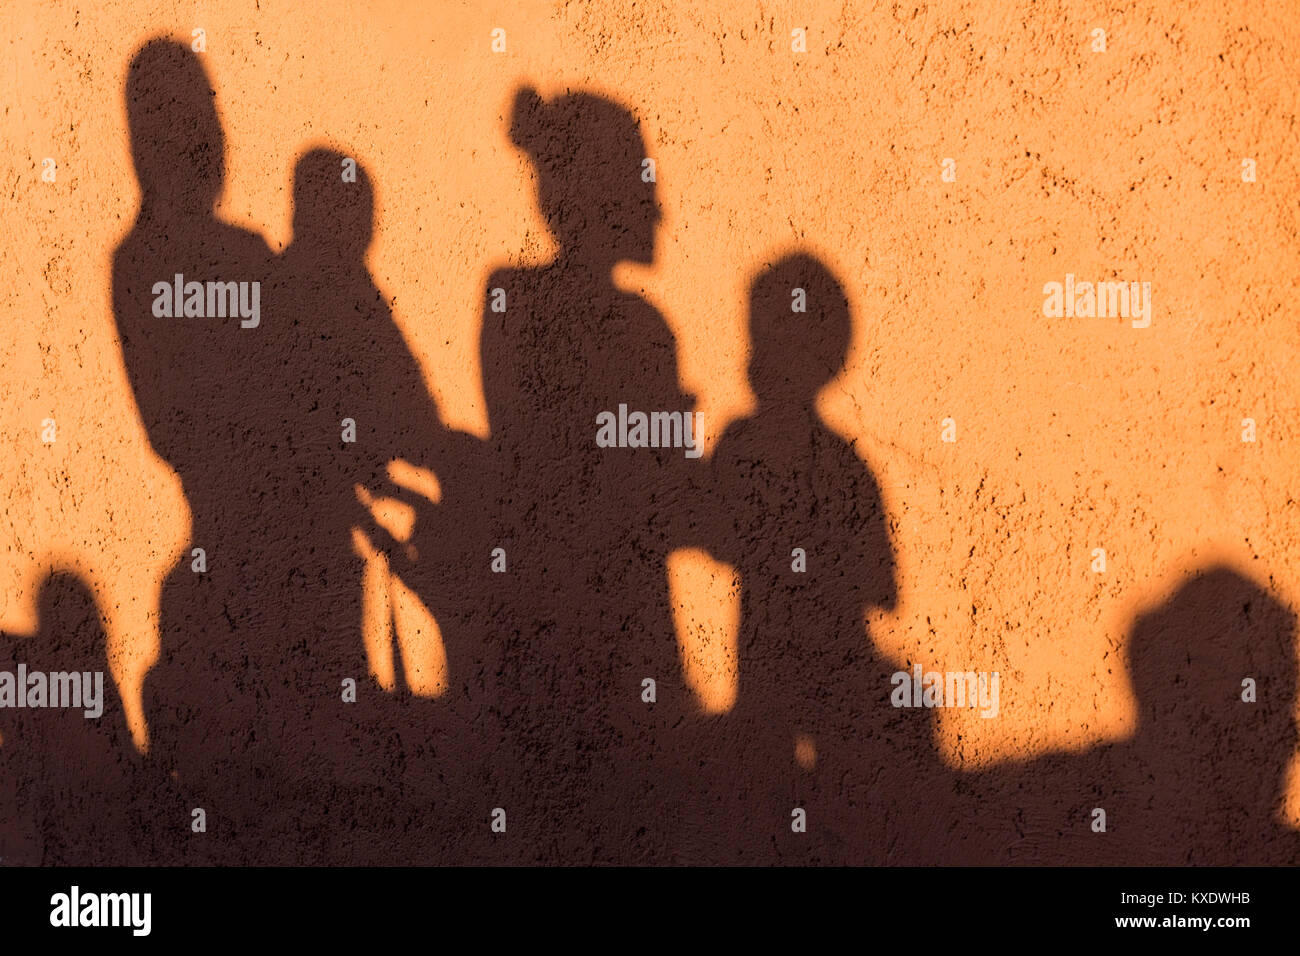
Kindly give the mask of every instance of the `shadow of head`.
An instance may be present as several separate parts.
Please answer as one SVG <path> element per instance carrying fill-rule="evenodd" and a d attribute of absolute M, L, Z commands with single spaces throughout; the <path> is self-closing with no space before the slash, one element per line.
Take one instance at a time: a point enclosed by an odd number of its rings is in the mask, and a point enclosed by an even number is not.
<path fill-rule="evenodd" d="M 293 183 L 293 243 L 299 247 L 327 249 L 334 253 L 360 257 L 371 244 L 374 226 L 374 192 L 369 174 L 359 162 L 335 150 L 316 148 L 304 153 L 295 164 Z"/>
<path fill-rule="evenodd" d="M 215 92 L 200 58 L 182 43 L 157 37 L 147 43 L 134 55 L 128 70 L 125 94 L 133 161 L 146 205 L 164 204 L 176 210 L 196 214 L 210 213 L 222 189 L 224 177 L 224 138 L 215 102 Z"/>
<path fill-rule="evenodd" d="M 1297 739 L 1294 712 L 1296 689 L 1295 633 L 1297 621 L 1294 613 L 1259 586 L 1229 568 L 1217 567 L 1195 575 L 1161 606 L 1137 619 L 1129 644 L 1130 669 L 1140 714 L 1139 735 L 1184 752 L 1177 757 L 1204 761 L 1221 773 L 1234 766 L 1240 769 L 1240 783 L 1276 769 L 1280 777 L 1292 757 Z"/>
<path fill-rule="evenodd" d="M 630 111 L 606 98 L 588 93 L 570 93 L 545 101 L 530 87 L 516 93 L 510 129 L 510 139 L 530 157 L 538 174 L 538 203 L 563 254 L 575 260 L 605 266 L 622 261 L 652 263 L 656 232 L 661 216 L 654 179 L 648 173 L 646 147 L 638 121 Z"/>
<path fill-rule="evenodd" d="M 749 304 L 750 342 L 749 378 L 760 406 L 811 405 L 818 391 L 841 371 L 847 358 L 852 332 L 849 304 L 840 282 L 820 260 L 806 253 L 794 253 L 763 269 L 751 283 Z"/>

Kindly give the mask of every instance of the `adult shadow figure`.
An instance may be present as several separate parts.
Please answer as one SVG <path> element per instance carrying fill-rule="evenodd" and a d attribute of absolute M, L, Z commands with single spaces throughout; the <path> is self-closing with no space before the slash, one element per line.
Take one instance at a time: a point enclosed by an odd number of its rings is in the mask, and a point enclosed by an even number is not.
<path fill-rule="evenodd" d="M 224 182 L 224 139 L 209 78 L 197 57 L 184 45 L 158 38 L 144 45 L 130 63 L 125 91 L 132 152 L 141 191 L 140 212 L 113 260 L 113 306 L 128 375 L 151 445 L 178 473 L 192 513 L 191 541 L 164 585 L 161 606 L 162 654 L 144 683 L 152 755 L 206 818 L 207 832 L 191 841 L 194 862 L 326 863 L 374 847 L 373 834 L 359 828 L 353 806 L 358 788 L 382 786 L 388 740 L 375 741 L 381 723 L 368 703 L 345 704 L 342 682 L 355 679 L 359 703 L 377 700 L 360 634 L 361 556 L 353 548 L 348 527 L 362 516 L 353 485 L 375 479 L 379 460 L 430 414 L 410 383 L 421 381 L 386 308 L 357 260 L 368 241 L 370 222 L 342 223 L 324 245 L 310 206 L 295 221 L 314 229 L 277 263 L 261 237 L 220 220 L 213 211 Z M 195 297 L 197 315 L 162 317 L 153 308 L 158 289 L 180 273 L 187 283 L 244 283 L 261 307 L 255 319 L 218 312 Z M 350 442 L 339 408 L 355 408 L 356 442 Z M 401 400 L 382 396 L 400 378 Z"/>
<path fill-rule="evenodd" d="M 714 859 L 724 862 L 911 863 L 910 837 L 948 782 L 935 756 L 928 717 L 890 706 L 892 665 L 873 648 L 865 620 L 871 609 L 894 610 L 898 599 L 887 512 L 877 482 L 855 447 L 824 424 L 815 406 L 818 393 L 843 370 L 853 328 L 848 300 L 838 280 L 820 260 L 796 251 L 765 267 L 752 281 L 749 305 L 750 357 L 747 371 L 757 402 L 756 413 L 727 427 L 711 458 L 708 486 L 694 497 L 707 505 L 695 525 L 699 545 L 737 570 L 741 586 L 737 701 L 731 711 L 706 723 L 694 747 L 706 772 L 704 812 L 713 823 Z"/>
<path fill-rule="evenodd" d="M 1300 834 L 1280 821 L 1288 769 L 1296 751 L 1296 615 L 1260 585 L 1227 566 L 1215 566 L 1190 577 L 1166 602 L 1136 619 L 1128 643 L 1128 657 L 1139 720 L 1132 738 L 1077 754 L 1053 754 L 1027 764 L 968 776 L 959 787 L 966 799 L 958 816 L 957 836 L 942 862 L 1096 865 L 1250 865 L 1300 862 Z"/>
<path fill-rule="evenodd" d="M 488 279 L 481 332 L 482 370 L 491 435 L 489 483 L 498 498 L 489 522 L 492 554 L 479 554 L 471 565 L 496 594 L 489 636 L 498 646 L 498 712 L 506 744 L 493 784 L 507 815 L 513 861 L 626 862 L 667 859 L 685 784 L 671 740 L 691 707 L 678 661 L 667 593 L 666 560 L 678 528 L 689 460 L 683 447 L 600 447 L 595 439 L 602 411 L 688 412 L 694 403 L 679 387 L 674 340 L 662 316 L 642 296 L 616 286 L 612 273 L 619 262 L 651 263 L 660 213 L 652 177 L 641 178 L 647 152 L 637 119 L 619 104 L 589 93 L 570 93 L 545 102 L 533 89 L 521 89 L 514 100 L 509 137 L 530 156 L 538 176 L 538 202 L 558 247 L 554 260 L 534 267 L 498 269 Z M 655 681 L 654 703 L 646 699 L 646 678 Z M 436 548 L 419 543 L 421 555 Z"/>
<path fill-rule="evenodd" d="M 279 401 L 274 353 L 266 347 L 273 309 L 262 295 L 271 271 L 271 252 L 260 236 L 219 219 L 213 211 L 224 184 L 225 146 L 211 83 L 198 57 L 181 43 L 156 38 L 143 45 L 129 64 L 125 93 L 132 156 L 140 188 L 138 216 L 112 258 L 113 308 L 127 374 L 151 446 L 178 473 L 193 516 L 189 545 L 164 584 L 161 602 L 161 657 L 144 682 L 151 754 L 208 818 L 214 860 L 241 859 L 218 852 L 232 840 L 258 845 L 267 808 L 274 808 L 289 785 L 281 777 L 290 729 L 280 724 L 286 687 L 299 687 L 301 676 L 281 667 L 275 650 L 286 638 L 274 604 L 266 602 L 266 582 L 283 580 L 283 569 L 266 565 L 281 526 L 264 502 L 281 439 L 267 426 Z M 237 313 L 224 318 L 184 316 L 181 301 L 170 318 L 155 312 L 156 284 L 170 284 L 176 274 L 185 282 L 237 282 L 258 283 L 260 316 L 255 328 Z"/>
<path fill-rule="evenodd" d="M 42 706 L 15 708 L 11 690 L 26 696 L 35 686 L 0 687 L 5 709 L 0 709 L 0 775 L 5 783 L 5 805 L 0 810 L 0 855 L 7 863 L 54 866 L 117 866 L 176 861 L 175 836 L 163 832 L 169 821 L 181 833 L 180 800 L 135 748 L 108 661 L 106 635 L 94 597 L 78 575 L 57 571 L 43 581 L 38 592 L 38 631 L 33 637 L 0 636 L 0 669 L 17 681 L 18 665 L 24 665 L 27 678 L 39 673 Z"/>

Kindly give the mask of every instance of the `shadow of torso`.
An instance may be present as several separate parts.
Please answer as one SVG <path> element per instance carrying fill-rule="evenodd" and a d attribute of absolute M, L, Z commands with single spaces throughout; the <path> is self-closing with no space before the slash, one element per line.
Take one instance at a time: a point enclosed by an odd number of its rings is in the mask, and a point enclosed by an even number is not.
<path fill-rule="evenodd" d="M 534 851 L 540 859 L 637 858 L 654 852 L 679 793 L 680 770 L 668 764 L 672 729 L 689 709 L 667 599 L 666 563 L 684 490 L 683 469 L 690 466 L 682 448 L 601 448 L 596 443 L 597 417 L 602 411 L 690 411 L 691 405 L 678 386 L 674 341 L 662 317 L 643 299 L 610 286 L 609 280 L 572 265 L 495 272 L 488 287 L 505 289 L 508 305 L 504 313 L 485 312 L 482 338 L 484 384 L 501 491 L 502 526 L 509 529 L 511 633 L 505 644 L 503 707 L 518 762 L 511 788 L 539 842 Z M 656 681 L 656 703 L 642 701 L 643 679 Z M 553 830 L 551 823 L 565 814 L 579 823 Z M 569 835 L 549 837 L 567 844 L 547 847 L 545 834 L 561 830 Z"/>

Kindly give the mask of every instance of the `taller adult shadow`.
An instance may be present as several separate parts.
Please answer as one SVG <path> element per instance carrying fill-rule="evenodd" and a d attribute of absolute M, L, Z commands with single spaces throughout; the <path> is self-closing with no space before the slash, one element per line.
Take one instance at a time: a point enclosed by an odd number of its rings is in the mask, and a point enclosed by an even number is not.
<path fill-rule="evenodd" d="M 265 808 L 274 808 L 289 785 L 285 778 L 285 689 L 301 690 L 302 676 L 281 667 L 277 648 L 287 639 L 276 607 L 265 600 L 268 582 L 283 582 L 285 569 L 267 565 L 283 526 L 265 504 L 285 439 L 271 424 L 283 398 L 275 353 L 267 344 L 274 308 L 267 299 L 272 254 L 261 237 L 219 219 L 213 210 L 224 184 L 224 139 L 209 78 L 198 57 L 182 44 L 156 38 L 143 46 L 131 60 L 126 83 L 127 119 L 141 198 L 136 221 L 113 257 L 113 307 L 128 378 L 152 447 L 178 473 L 192 513 L 192 529 L 185 553 L 164 583 L 161 607 L 162 656 L 144 684 L 152 757 L 206 813 L 216 846 L 241 836 L 249 843 Z M 206 286 L 195 286 L 192 314 L 185 315 L 184 299 L 155 308 L 164 286 L 176 283 L 236 282 L 259 290 L 257 327 L 226 306 L 224 319 L 207 315 Z"/>
<path fill-rule="evenodd" d="M 1136 619 L 1129 638 L 1128 655 L 1138 718 L 1133 737 L 1077 754 L 1052 754 L 1026 764 L 964 776 L 954 841 L 939 862 L 1099 865 L 1244 865 L 1295 863 L 1300 860 L 1300 834 L 1281 820 L 1288 770 L 1296 751 L 1296 614 L 1260 585 L 1229 567 L 1217 566 L 1191 576 L 1167 601 Z"/>
<path fill-rule="evenodd" d="M 875 649 L 866 625 L 869 610 L 893 610 L 898 599 L 888 517 L 878 484 L 857 448 L 826 426 L 816 408 L 817 395 L 843 368 L 853 331 L 849 303 L 836 277 L 816 257 L 797 251 L 765 267 L 751 283 L 749 379 L 758 403 L 755 415 L 730 425 L 712 455 L 708 487 L 696 497 L 704 506 L 699 545 L 737 569 L 741 585 L 737 699 L 731 711 L 710 721 L 695 747 L 705 768 L 706 813 L 713 822 L 714 858 L 727 862 L 911 863 L 912 835 L 931 818 L 948 781 L 934 754 L 929 717 L 896 709 L 890 704 L 894 666 Z"/>
<path fill-rule="evenodd" d="M 439 426 L 416 366 L 361 261 L 371 233 L 369 195 L 313 192 L 326 184 L 312 180 L 296 190 L 295 241 L 278 264 L 261 237 L 220 220 L 213 210 L 224 180 L 224 139 L 209 78 L 199 60 L 182 44 L 153 39 L 132 58 L 126 85 L 127 114 L 142 202 L 135 223 L 113 258 L 113 304 L 128 376 L 153 449 L 177 471 L 192 513 L 192 531 L 184 554 L 164 584 L 161 611 L 162 656 L 145 681 L 145 702 L 153 757 L 206 819 L 207 831 L 190 858 L 200 862 L 330 862 L 373 848 L 375 835 L 357 822 L 357 793 L 381 786 L 402 748 L 386 730 L 359 630 L 363 556 L 353 548 L 351 528 L 361 516 L 353 486 L 376 482 L 390 455 L 428 444 L 426 432 Z M 189 287 L 188 283 L 237 283 L 261 305 L 256 317 L 213 310 L 212 285 Z M 156 296 L 180 274 L 186 304 L 170 317 L 155 311 Z M 344 701 L 343 681 L 356 680 L 358 705 Z M 372 793 L 365 805 L 382 807 L 385 799 Z"/>

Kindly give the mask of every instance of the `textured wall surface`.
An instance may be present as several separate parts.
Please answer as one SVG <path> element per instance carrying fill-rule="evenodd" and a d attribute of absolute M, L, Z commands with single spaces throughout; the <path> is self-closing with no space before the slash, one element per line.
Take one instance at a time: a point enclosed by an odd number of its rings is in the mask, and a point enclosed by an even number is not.
<path fill-rule="evenodd" d="M 0 669 L 108 669 L 105 717 L 0 709 L 5 861 L 913 861 L 1246 862 L 1299 859 L 1300 777 L 1295 774 L 1295 607 L 1300 606 L 1300 328 L 1291 312 L 1300 273 L 1296 4 L 908 3 L 374 3 L 6 3 L 0 11 L 0 456 Z M 261 324 L 154 317 L 152 284 L 175 274 L 262 284 Z M 706 454 L 596 447 L 595 414 L 618 406 L 701 413 Z M 999 709 L 890 707 L 891 674 L 921 670 L 999 673 Z M 1150 319 L 1045 315 L 1045 283 L 1150 282 Z M 381 499 L 382 526 L 369 526 L 355 484 Z M 810 293 L 808 313 L 785 311 L 793 287 Z M 494 807 L 513 812 L 506 835 L 488 828 Z M 808 833 L 791 832 L 791 808 L 808 810 Z M 204 806 L 209 831 L 192 833 L 191 809 Z M 340 440 L 342 418 L 358 421 L 357 443 Z M 355 158 L 357 184 L 334 172 Z"/>

